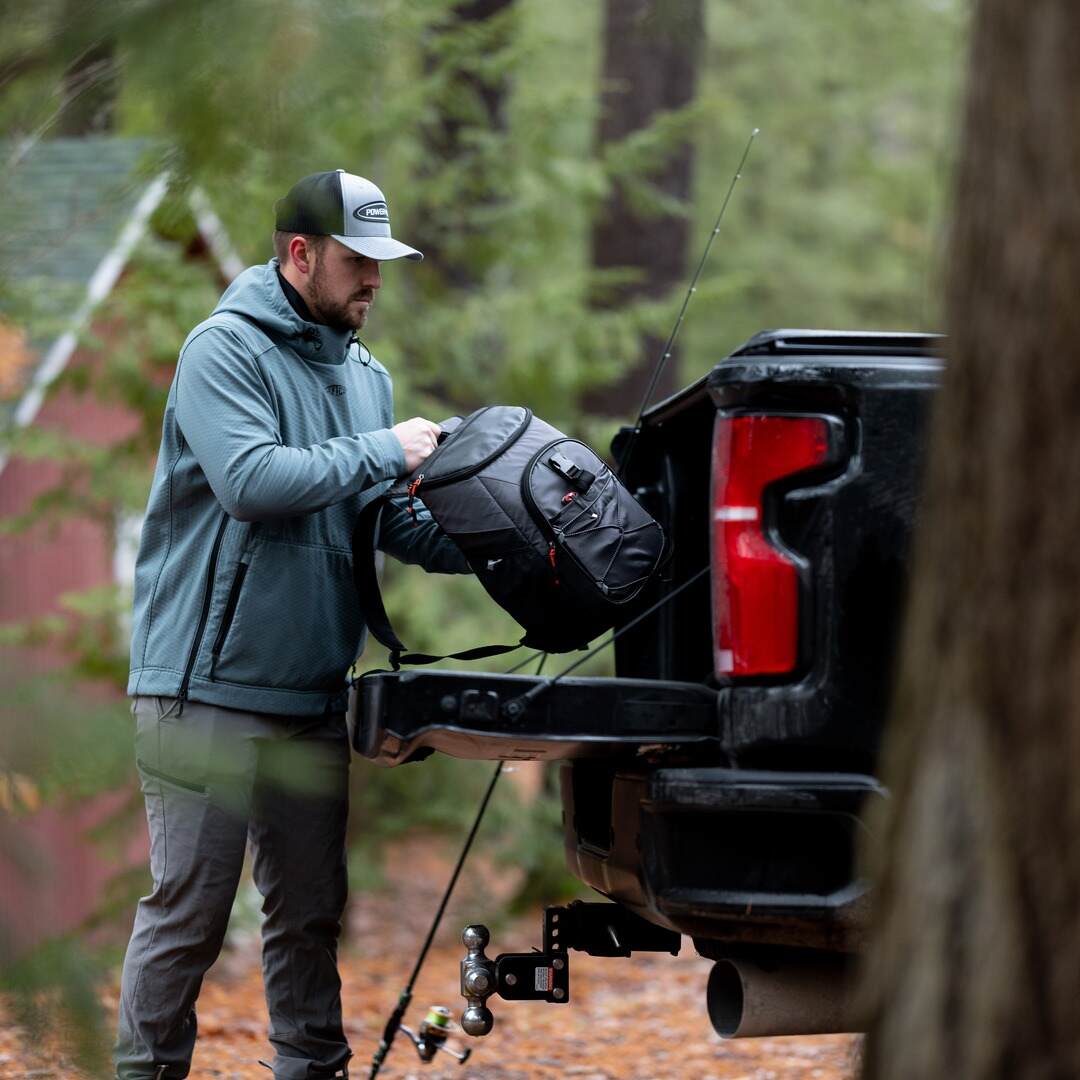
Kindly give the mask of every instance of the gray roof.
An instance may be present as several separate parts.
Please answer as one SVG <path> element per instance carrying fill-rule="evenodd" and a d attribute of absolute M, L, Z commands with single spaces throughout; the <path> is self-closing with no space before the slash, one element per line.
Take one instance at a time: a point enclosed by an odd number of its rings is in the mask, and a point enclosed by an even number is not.
<path fill-rule="evenodd" d="M 0 227 L 0 312 L 28 332 L 30 345 L 40 356 L 67 327 L 73 314 L 86 297 L 88 284 L 103 259 L 115 245 L 143 193 L 161 168 L 151 141 L 113 136 L 91 136 L 40 140 L 21 155 L 11 142 L 0 142 L 0 191 L 4 217 Z M 0 403 L 0 428 L 8 418 L 13 402 Z M 26 371 L 27 382 L 34 371 Z"/>

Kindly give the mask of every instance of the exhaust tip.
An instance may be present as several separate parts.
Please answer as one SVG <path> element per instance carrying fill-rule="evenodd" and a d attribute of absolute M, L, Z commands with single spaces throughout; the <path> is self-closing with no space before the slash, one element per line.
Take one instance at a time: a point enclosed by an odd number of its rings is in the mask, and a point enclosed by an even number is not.
<path fill-rule="evenodd" d="M 851 999 L 851 958 L 838 954 L 813 954 L 791 951 L 758 958 L 742 957 L 717 960 L 708 976 L 707 1007 L 710 1020 L 717 1034 L 726 1039 L 769 1036 L 825 1034 L 858 1031 L 864 1029 Z"/>
<path fill-rule="evenodd" d="M 738 1031 L 742 1023 L 744 1007 L 744 990 L 741 976 L 735 964 L 725 959 L 715 963 L 709 975 L 707 990 L 707 1005 L 709 1017 L 715 1031 L 723 1038 L 733 1038 Z"/>

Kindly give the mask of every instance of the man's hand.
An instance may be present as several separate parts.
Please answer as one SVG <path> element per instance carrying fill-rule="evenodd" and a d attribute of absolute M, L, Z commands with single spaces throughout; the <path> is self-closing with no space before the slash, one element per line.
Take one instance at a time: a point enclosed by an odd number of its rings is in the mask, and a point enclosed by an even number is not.
<path fill-rule="evenodd" d="M 415 417 L 391 427 L 392 432 L 401 444 L 405 457 L 405 472 L 410 473 L 428 457 L 436 447 L 441 430 L 438 424 L 419 417 Z"/>

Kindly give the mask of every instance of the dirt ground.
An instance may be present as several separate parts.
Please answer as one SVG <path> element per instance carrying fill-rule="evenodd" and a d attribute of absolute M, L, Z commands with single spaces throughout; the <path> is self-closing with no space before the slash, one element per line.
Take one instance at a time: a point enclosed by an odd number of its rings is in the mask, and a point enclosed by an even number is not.
<path fill-rule="evenodd" d="M 688 942 L 680 956 L 643 954 L 629 959 L 603 959 L 572 953 L 571 1001 L 568 1005 L 490 1000 L 496 1020 L 493 1034 L 479 1040 L 460 1035 L 454 1042 L 473 1048 L 464 1067 L 441 1053 L 431 1065 L 422 1065 L 408 1040 L 400 1034 L 380 1074 L 386 1080 L 635 1080 L 847 1080 L 857 1073 L 857 1040 L 847 1036 L 723 1041 L 711 1031 L 703 997 L 710 963 L 696 956 Z M 347 1032 L 353 1048 L 352 1077 L 366 1077 L 385 1022 L 409 973 L 447 875 L 446 854 L 421 841 L 401 847 L 390 862 L 388 888 L 361 896 L 354 902 L 341 967 Z M 272 1056 L 266 1037 L 257 940 L 253 935 L 233 945 L 208 975 L 199 1003 L 199 1035 L 191 1076 L 260 1080 L 270 1074 L 256 1063 Z M 406 1023 L 415 1029 L 430 1004 L 446 1004 L 459 1018 L 458 964 L 465 951 L 458 941 L 464 923 L 487 920 L 493 932 L 488 954 L 528 950 L 540 944 L 540 913 L 513 922 L 497 921 L 504 884 L 490 874 L 467 872 L 416 988 Z M 82 1074 L 64 1061 L 63 1045 L 30 1046 L 0 1008 L 0 1079 L 63 1078 L 81 1080 Z M 116 981 L 102 991 L 111 1016 L 115 1013 Z"/>

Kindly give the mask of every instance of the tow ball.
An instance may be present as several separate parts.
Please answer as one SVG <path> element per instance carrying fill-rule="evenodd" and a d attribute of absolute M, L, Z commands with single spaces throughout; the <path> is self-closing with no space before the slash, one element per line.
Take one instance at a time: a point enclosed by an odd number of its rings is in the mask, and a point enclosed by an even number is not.
<path fill-rule="evenodd" d="M 469 1036 L 489 1035 L 495 1019 L 486 1002 L 495 993 L 505 1000 L 538 1000 L 561 1005 L 570 1001 L 570 970 L 568 949 L 602 957 L 630 956 L 635 951 L 667 952 L 677 956 L 681 945 L 680 934 L 646 921 L 618 904 L 574 902 L 566 907 L 550 907 L 544 911 L 544 946 L 542 951 L 500 954 L 493 960 L 485 954 L 491 936 L 485 925 L 467 925 L 461 937 L 467 953 L 461 964 L 461 992 L 466 1002 L 460 1025 Z"/>
<path fill-rule="evenodd" d="M 400 1030 L 407 1035 L 414 1045 L 422 1062 L 429 1064 L 440 1050 L 457 1059 L 463 1065 L 471 1054 L 471 1048 L 458 1051 L 447 1045 L 447 1040 L 453 1029 L 451 1010 L 443 1006 L 431 1006 L 416 1033 L 402 1023 Z"/>

